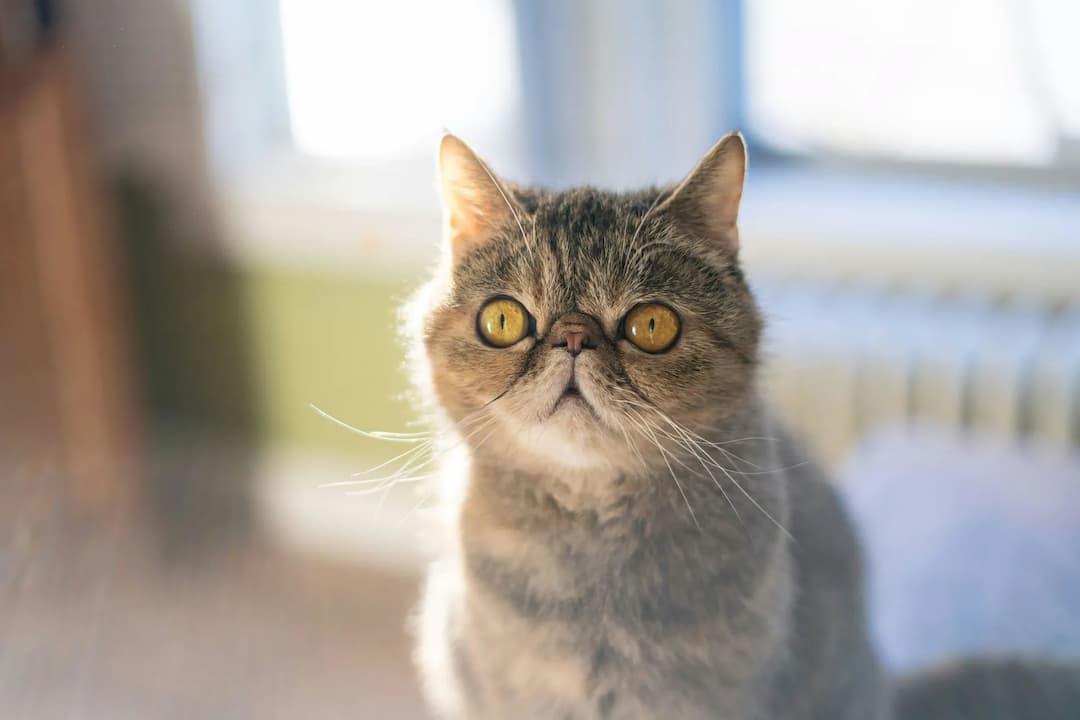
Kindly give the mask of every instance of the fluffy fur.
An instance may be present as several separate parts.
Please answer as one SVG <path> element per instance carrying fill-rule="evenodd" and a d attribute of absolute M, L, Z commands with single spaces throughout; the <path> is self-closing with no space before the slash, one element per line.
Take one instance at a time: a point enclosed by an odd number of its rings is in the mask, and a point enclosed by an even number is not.
<path fill-rule="evenodd" d="M 762 320 L 739 265 L 736 219 L 746 162 L 742 138 L 723 138 L 679 186 L 618 195 L 587 188 L 558 193 L 511 186 L 498 178 L 459 140 L 447 135 L 440 150 L 442 193 L 446 210 L 446 250 L 441 265 L 407 311 L 417 321 L 412 340 L 419 385 L 430 401 L 443 429 L 441 506 L 446 534 L 428 577 L 419 619 L 418 658 L 430 703 L 442 718 L 497 719 L 672 718 L 882 720 L 890 717 L 891 694 L 865 630 L 861 558 L 849 521 L 831 487 L 763 405 L 756 385 Z M 680 337 L 668 352 L 649 355 L 623 337 L 621 321 L 635 305 L 663 302 L 681 317 Z M 520 301 L 535 320 L 528 336 L 506 349 L 491 348 L 477 335 L 477 313 L 488 299 L 504 295 Z M 572 355 L 561 338 L 570 326 L 588 335 L 587 349 Z M 924 699 L 910 693 L 908 707 Z"/>
<path fill-rule="evenodd" d="M 448 427 L 460 440 L 461 460 L 443 481 L 448 539 L 429 576 L 422 612 L 419 657 L 432 705 L 449 718 L 883 718 L 884 696 L 876 659 L 863 635 L 860 561 L 846 518 L 826 483 L 767 414 L 755 390 L 761 318 L 738 265 L 735 219 L 745 166 L 742 138 L 729 135 L 678 188 L 617 195 L 588 189 L 557 193 L 513 187 L 497 179 L 456 137 L 444 140 L 441 157 L 448 251 L 441 268 L 417 301 L 421 371 Z M 668 353 L 647 355 L 620 335 L 620 321 L 631 308 L 643 302 L 664 302 L 681 316 L 681 337 Z M 476 314 L 487 298 L 513 296 L 535 317 L 535 332 L 509 349 L 488 348 L 476 335 Z M 575 357 L 558 344 L 566 323 L 586 327 L 592 347 Z M 572 375 L 582 397 L 565 403 L 562 395 Z"/>

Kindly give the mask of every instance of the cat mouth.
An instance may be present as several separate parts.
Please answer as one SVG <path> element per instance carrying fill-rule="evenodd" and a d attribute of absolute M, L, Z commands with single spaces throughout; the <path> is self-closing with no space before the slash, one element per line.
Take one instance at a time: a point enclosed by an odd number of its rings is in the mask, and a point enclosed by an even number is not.
<path fill-rule="evenodd" d="M 552 415 L 564 408 L 570 408 L 576 406 L 586 409 L 591 413 L 594 413 L 592 406 L 584 396 L 576 383 L 576 379 L 572 376 L 561 394 L 554 405 L 551 412 Z"/>

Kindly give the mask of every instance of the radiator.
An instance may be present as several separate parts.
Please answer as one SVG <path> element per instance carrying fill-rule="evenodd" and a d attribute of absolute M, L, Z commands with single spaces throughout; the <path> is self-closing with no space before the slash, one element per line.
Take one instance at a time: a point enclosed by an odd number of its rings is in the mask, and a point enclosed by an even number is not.
<path fill-rule="evenodd" d="M 1070 449 L 1080 444 L 1080 303 L 1058 308 L 986 299 L 840 285 L 827 286 L 772 278 L 754 286 L 768 321 L 765 343 L 765 388 L 771 401 L 829 465 L 842 462 L 863 435 L 887 425 L 931 425 L 951 432 L 986 434 L 1008 441 L 1030 442 Z"/>

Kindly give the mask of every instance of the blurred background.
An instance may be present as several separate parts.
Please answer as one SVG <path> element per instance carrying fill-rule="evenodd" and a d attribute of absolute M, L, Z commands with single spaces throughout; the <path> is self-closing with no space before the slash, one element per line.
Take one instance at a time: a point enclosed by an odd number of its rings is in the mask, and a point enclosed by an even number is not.
<path fill-rule="evenodd" d="M 423 718 L 405 630 L 424 556 L 419 537 L 431 501 L 406 482 L 358 495 L 347 483 L 403 449 L 352 433 L 312 408 L 366 430 L 410 431 L 423 427 L 408 397 L 395 310 L 437 256 L 439 227 L 432 152 L 443 127 L 463 136 L 508 179 L 560 187 L 588 183 L 616 189 L 678 180 L 722 133 L 740 127 L 750 142 L 751 168 L 741 216 L 745 264 L 770 321 L 766 383 L 769 394 L 834 472 L 867 541 L 874 634 L 889 664 L 900 671 L 962 653 L 990 651 L 1080 656 L 1080 233 L 1080 4 L 1069 0 L 482 0 L 367 2 L 324 0 L 0 0 L 0 716 L 7 718 Z"/>

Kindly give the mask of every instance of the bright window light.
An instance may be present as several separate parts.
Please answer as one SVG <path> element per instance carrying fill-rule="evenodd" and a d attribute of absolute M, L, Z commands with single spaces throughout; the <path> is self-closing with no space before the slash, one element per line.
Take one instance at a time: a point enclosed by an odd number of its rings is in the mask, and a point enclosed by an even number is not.
<path fill-rule="evenodd" d="M 1045 165 L 1054 162 L 1069 142 L 1080 138 L 1080 44 L 1075 41 L 1080 22 L 1080 2 L 1069 0 L 758 0 L 747 4 L 749 121 L 762 136 L 788 150 L 838 152 L 905 159 L 976 163 Z"/>
<path fill-rule="evenodd" d="M 280 0 L 289 110 L 295 143 L 304 152 L 325 156 L 379 159 L 428 150 L 443 127 L 476 139 L 506 128 L 517 105 L 518 72 L 512 11 L 507 0 L 395 0 L 391 2 L 361 2 L 353 0 Z"/>

